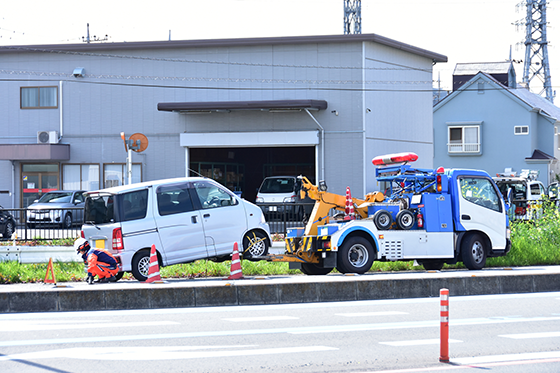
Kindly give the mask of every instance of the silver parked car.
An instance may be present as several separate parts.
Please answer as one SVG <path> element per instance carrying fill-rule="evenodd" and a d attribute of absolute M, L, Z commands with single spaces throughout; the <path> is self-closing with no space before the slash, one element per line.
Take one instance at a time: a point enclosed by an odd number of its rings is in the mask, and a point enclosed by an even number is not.
<path fill-rule="evenodd" d="M 85 203 L 84 191 L 52 191 L 45 194 L 28 207 L 27 216 L 27 226 L 32 229 L 38 224 L 55 224 L 63 228 L 70 228 L 73 224 L 83 224 L 83 210 Z"/>

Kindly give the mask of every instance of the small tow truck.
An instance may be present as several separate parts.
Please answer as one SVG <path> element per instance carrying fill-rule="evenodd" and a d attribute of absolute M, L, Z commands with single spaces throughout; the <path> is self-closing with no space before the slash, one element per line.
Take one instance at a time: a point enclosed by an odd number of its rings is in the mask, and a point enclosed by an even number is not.
<path fill-rule="evenodd" d="M 320 182 L 318 186 L 312 185 L 307 178 L 302 177 L 302 198 L 306 195 L 315 200 L 314 208 L 305 227 L 289 229 L 285 241 L 285 254 L 261 256 L 260 260 L 290 262 L 290 268 L 297 268 L 307 275 L 326 275 L 335 268 L 342 273 L 363 274 L 370 269 L 374 261 L 408 261 L 415 260 L 427 270 L 440 270 L 445 263 L 463 262 L 468 269 L 479 270 L 485 266 L 486 257 L 505 256 L 511 248 L 509 221 L 507 214 L 507 205 L 494 181 L 485 171 L 462 169 L 426 169 L 414 168 L 409 164 L 419 157 L 413 153 L 399 153 L 375 157 L 372 162 L 376 167 L 376 180 L 390 184 L 385 193 L 378 192 L 370 193 L 363 199 L 329 193 L 324 182 Z M 353 207 L 354 215 L 349 214 L 348 203 Z"/>

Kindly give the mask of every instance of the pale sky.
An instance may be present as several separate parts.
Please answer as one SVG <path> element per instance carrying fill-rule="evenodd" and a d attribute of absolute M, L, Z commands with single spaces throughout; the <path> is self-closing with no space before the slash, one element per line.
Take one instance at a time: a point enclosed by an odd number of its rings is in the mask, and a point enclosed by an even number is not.
<path fill-rule="evenodd" d="M 90 23 L 90 37 L 109 37 L 108 42 L 168 40 L 173 40 L 343 34 L 343 0 L 162 0 L 150 2 L 125 0 L 79 2 L 74 0 L 0 0 L 0 45 L 56 44 L 61 43 L 81 43 L 86 34 L 86 24 Z M 441 76 L 442 88 L 450 89 L 452 72 L 457 62 L 495 62 L 508 60 L 511 46 L 513 59 L 522 60 L 525 53 L 524 40 L 525 30 L 523 25 L 517 32 L 514 22 L 525 18 L 525 6 L 516 7 L 522 0 L 362 0 L 362 33 L 372 33 L 448 56 L 449 63 L 438 63 L 434 68 L 434 80 Z M 549 53 L 553 89 L 560 95 L 560 0 L 549 0 L 547 9 Z M 516 70 L 518 81 L 522 79 L 523 65 L 518 63 Z"/>

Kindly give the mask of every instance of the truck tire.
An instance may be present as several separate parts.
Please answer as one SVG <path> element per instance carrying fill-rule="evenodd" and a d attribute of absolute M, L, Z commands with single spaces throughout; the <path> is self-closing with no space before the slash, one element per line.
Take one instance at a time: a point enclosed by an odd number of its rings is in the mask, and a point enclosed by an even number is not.
<path fill-rule="evenodd" d="M 373 246 L 367 239 L 357 236 L 347 238 L 339 249 L 336 269 L 342 273 L 353 273 L 362 274 L 368 271 L 372 265 L 376 255 Z"/>
<path fill-rule="evenodd" d="M 390 228 L 393 223 L 393 219 L 391 213 L 386 210 L 378 210 L 373 216 L 373 220 L 376 226 L 379 230 L 386 230 L 390 229 Z"/>
<path fill-rule="evenodd" d="M 244 235 L 243 240 L 243 258 L 246 259 L 252 260 L 253 257 L 264 256 L 268 254 L 269 247 L 268 240 L 265 234 L 259 231 L 250 231 Z"/>
<path fill-rule="evenodd" d="M 413 213 L 409 210 L 400 210 L 396 217 L 396 223 L 399 228 L 403 230 L 408 230 L 412 228 L 414 226 L 415 222 L 415 218 Z"/>
<path fill-rule="evenodd" d="M 486 251 L 485 242 L 480 234 L 474 233 L 464 238 L 461 244 L 461 250 L 462 260 L 465 266 L 470 270 L 478 270 L 482 269 L 485 265 L 486 261 Z"/>
<path fill-rule="evenodd" d="M 325 275 L 331 272 L 333 268 L 326 268 L 320 267 L 317 265 L 313 263 L 302 263 L 301 266 L 301 272 L 307 275 Z"/>
<path fill-rule="evenodd" d="M 443 268 L 444 262 L 441 260 L 422 260 L 424 261 L 419 261 L 419 265 L 420 263 L 424 268 L 426 270 L 440 270 Z"/>
<path fill-rule="evenodd" d="M 133 257 L 132 264 L 132 273 L 135 279 L 142 282 L 146 281 L 148 277 L 149 268 L 150 260 L 150 250 L 144 250 L 139 252 Z"/>

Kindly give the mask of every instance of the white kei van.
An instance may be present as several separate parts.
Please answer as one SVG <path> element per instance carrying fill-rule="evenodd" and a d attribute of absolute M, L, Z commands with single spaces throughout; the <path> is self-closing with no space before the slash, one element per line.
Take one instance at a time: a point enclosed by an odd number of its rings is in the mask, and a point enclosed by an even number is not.
<path fill-rule="evenodd" d="M 92 247 L 104 248 L 112 252 L 121 265 L 123 272 L 119 273 L 120 278 L 124 272 L 132 272 L 133 276 L 140 281 L 145 281 L 148 274 L 151 244 L 155 244 L 160 266 L 191 262 L 201 259 L 219 261 L 230 260 L 234 244 L 238 242 L 240 252 L 245 258 L 266 255 L 271 244 L 270 231 L 262 212 L 259 207 L 239 197 L 220 184 L 210 179 L 198 177 L 181 178 L 153 181 L 114 187 L 86 193 L 85 210 L 85 223 L 82 227 L 82 237 L 88 240 Z"/>

